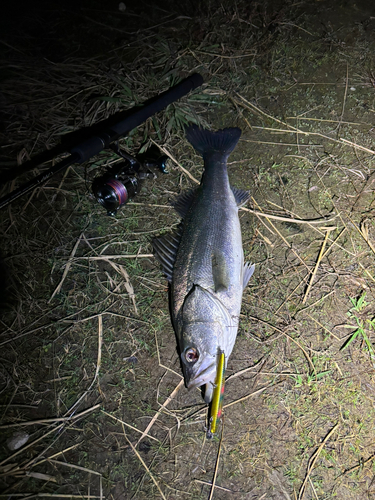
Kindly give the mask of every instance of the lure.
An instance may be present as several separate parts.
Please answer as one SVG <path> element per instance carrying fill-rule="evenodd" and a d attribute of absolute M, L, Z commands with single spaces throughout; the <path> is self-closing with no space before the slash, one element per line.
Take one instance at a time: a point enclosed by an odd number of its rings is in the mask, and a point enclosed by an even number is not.
<path fill-rule="evenodd" d="M 225 372 L 225 355 L 223 351 L 220 351 L 218 355 L 218 365 L 216 377 L 211 406 L 210 415 L 209 426 L 207 432 L 207 438 L 211 439 L 216 431 L 217 425 L 217 420 L 221 418 L 222 414 L 222 408 L 224 392 L 224 386 L 225 380 L 224 376 Z"/>

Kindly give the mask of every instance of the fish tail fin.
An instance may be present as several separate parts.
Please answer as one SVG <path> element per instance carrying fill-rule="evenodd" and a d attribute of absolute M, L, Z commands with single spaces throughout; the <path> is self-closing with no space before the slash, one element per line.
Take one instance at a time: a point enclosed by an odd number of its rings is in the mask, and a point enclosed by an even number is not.
<path fill-rule="evenodd" d="M 210 131 L 206 129 L 203 129 L 195 125 L 192 125 L 186 131 L 186 137 L 187 139 L 195 149 L 198 152 L 205 158 L 213 154 L 218 153 L 224 157 L 228 157 L 235 147 L 241 135 L 241 129 L 236 127 L 223 129 L 216 131 Z"/>

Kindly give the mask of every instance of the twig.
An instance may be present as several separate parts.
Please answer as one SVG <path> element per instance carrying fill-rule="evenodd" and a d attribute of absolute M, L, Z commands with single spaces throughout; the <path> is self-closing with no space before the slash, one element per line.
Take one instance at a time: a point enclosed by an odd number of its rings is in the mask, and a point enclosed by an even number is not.
<path fill-rule="evenodd" d="M 102 476 L 102 474 L 98 472 L 91 469 L 86 468 L 81 466 L 76 465 L 65 462 L 60 461 L 49 458 L 48 457 L 47 461 L 59 465 L 61 465 L 79 470 L 90 473 L 95 475 Z"/>
<path fill-rule="evenodd" d="M 79 244 L 82 239 L 84 233 L 82 232 L 78 239 L 77 240 L 74 246 L 68 261 L 65 266 L 65 268 L 61 279 L 59 283 L 53 293 L 48 302 L 49 303 L 53 300 L 54 296 L 59 293 L 67 275 L 72 264 L 73 259 L 78 248 Z"/>
<path fill-rule="evenodd" d="M 101 363 L 102 347 L 103 335 L 102 318 L 102 314 L 99 314 L 98 319 L 98 349 L 96 369 L 94 377 L 89 387 L 80 397 L 74 404 L 65 414 L 64 416 L 69 416 L 73 411 L 81 402 L 87 395 L 91 390 L 97 379 L 99 374 Z M 97 405 L 98 408 L 101 405 Z"/>
<path fill-rule="evenodd" d="M 34 467 L 41 464 L 50 459 L 56 458 L 58 456 L 65 453 L 65 454 L 69 451 L 76 448 L 82 444 L 83 444 L 83 441 L 80 441 L 80 442 L 54 454 L 49 457 L 47 457 L 43 459 L 38 462 L 34 463 L 33 466 Z"/>
<path fill-rule="evenodd" d="M 314 486 L 312 481 L 310 477 L 309 478 L 309 482 L 315 498 L 315 500 L 319 500 L 319 499 Z"/>
<path fill-rule="evenodd" d="M 133 286 L 130 281 L 130 278 L 126 270 L 122 265 L 118 265 L 114 263 L 109 260 L 108 263 L 121 275 L 122 275 L 125 280 L 125 288 L 133 304 L 135 315 L 139 316 L 138 315 L 138 310 L 136 304 L 135 295 Z"/>
<path fill-rule="evenodd" d="M 234 491 L 230 489 L 216 485 L 215 486 L 216 490 L 217 489 L 231 493 L 235 492 Z M 205 481 L 200 480 L 198 479 L 194 479 L 194 482 L 198 482 L 197 483 L 209 486 L 212 486 L 212 483 Z"/>
<path fill-rule="evenodd" d="M 171 394 L 165 401 L 158 411 L 157 411 L 153 417 L 145 430 L 142 434 L 142 435 L 138 440 L 135 446 L 139 446 L 138 445 L 143 438 L 147 435 L 157 419 L 162 412 L 163 408 L 165 408 L 175 396 L 183 385 L 184 385 L 184 381 L 182 378 L 179 383 L 175 388 Z"/>
<path fill-rule="evenodd" d="M 225 383 L 226 383 L 230 380 L 250 371 L 258 367 L 259 364 L 261 364 L 260 368 L 264 367 L 262 366 L 267 362 L 267 358 L 266 360 L 262 359 L 260 359 L 255 365 L 251 366 L 230 375 L 230 376 L 226 378 Z"/>
<path fill-rule="evenodd" d="M 0 429 L 32 425 L 45 424 L 51 424 L 59 422 L 64 422 L 62 423 L 73 421 L 82 418 L 86 414 L 93 411 L 102 405 L 98 404 L 72 416 L 56 417 L 57 418 L 43 419 L 35 420 L 31 421 L 21 422 L 10 424 L 5 424 L 0 426 Z"/>
<path fill-rule="evenodd" d="M 333 240 L 332 241 L 329 237 L 329 242 L 336 245 L 339 248 L 350 255 L 356 258 L 356 254 L 349 251 L 337 243 L 337 242 L 347 228 L 345 226 L 344 228 L 338 236 Z M 314 220 L 310 221 L 311 220 L 307 220 L 307 223 L 312 226 L 311 227 L 314 231 L 318 232 L 321 236 L 324 236 L 324 232 L 321 230 L 325 228 L 320 228 L 320 229 L 316 227 L 315 226 Z M 278 205 L 269 200 L 266 200 L 266 202 L 277 207 L 277 208 L 285 210 L 285 208 Z M 340 217 L 340 213 L 337 213 L 335 216 L 330 219 L 325 219 L 325 222 L 331 222 L 338 217 Z M 288 211 L 289 213 L 295 217 L 299 216 L 290 211 Z M 332 248 L 332 244 L 331 246 L 326 252 L 324 255 Z M 299 219 L 297 219 L 297 222 L 299 222 Z M 317 222 L 320 219 L 316 219 Z M 322 221 L 323 223 L 323 219 L 321 219 Z"/>
<path fill-rule="evenodd" d="M 300 116 L 296 117 L 290 116 L 289 117 L 285 117 L 286 120 L 290 119 L 306 121 L 314 121 L 332 123 L 336 123 L 354 125 L 359 126 L 363 125 L 367 125 L 368 126 L 370 124 L 363 122 L 358 122 L 342 121 L 338 122 L 338 120 L 322 119 L 323 118 L 304 117 Z M 280 130 L 278 129 L 273 129 L 276 130 Z M 254 127 L 254 128 L 258 128 L 257 127 Z M 259 128 L 261 128 L 262 127 L 258 127 Z"/>
<path fill-rule="evenodd" d="M 102 498 L 101 494 L 100 496 L 90 495 L 92 494 L 86 495 L 81 494 L 79 495 L 69 494 L 37 493 L 9 493 L 7 494 L 0 494 L 0 498 L 4 498 L 8 499 L 14 497 L 21 497 L 28 500 L 34 498 L 56 498 L 61 499 L 59 498 L 76 499 L 89 499 L 87 500 L 96 499 L 100 499 Z"/>
<path fill-rule="evenodd" d="M 361 468 L 369 462 L 375 459 L 375 454 L 373 454 L 366 460 L 362 462 L 362 461 L 357 465 L 351 468 L 346 470 L 341 474 L 338 477 L 352 472 L 360 468 Z"/>
<path fill-rule="evenodd" d="M 27 449 L 33 446 L 38 442 L 44 439 L 52 433 L 56 433 L 59 429 L 63 428 L 64 424 L 65 423 L 61 423 L 59 426 L 55 427 L 50 430 L 45 434 L 42 435 L 42 436 L 35 440 L 22 447 L 10 456 L 5 459 L 1 462 L 0 463 L 0 467 L 6 463 L 14 459 L 14 457 L 21 453 L 22 453 Z"/>
<path fill-rule="evenodd" d="M 316 301 L 305 307 L 296 311 L 295 316 L 300 313 L 305 312 L 309 309 L 313 308 L 315 306 L 320 303 L 328 297 L 334 293 L 335 293 L 335 289 L 334 289 L 329 292 L 316 300 Z M 323 256 L 324 258 L 324 255 Z"/>
<path fill-rule="evenodd" d="M 109 310 L 105 310 L 99 313 L 95 314 L 82 318 L 74 318 L 74 316 L 78 316 L 87 308 L 84 308 L 79 311 L 71 314 L 60 320 L 62 322 L 71 323 L 75 324 L 92 320 L 101 316 L 108 315 L 125 319 L 132 321 L 136 321 L 137 323 L 141 323 L 149 325 L 149 322 L 136 318 L 130 316 L 126 316 L 122 314 L 119 314 Z"/>
<path fill-rule="evenodd" d="M 244 139 L 243 141 L 248 143 L 263 144 L 269 145 L 284 146 L 291 147 L 289 146 L 301 147 L 305 147 L 324 148 L 324 146 L 323 145 L 315 144 L 307 144 L 293 143 L 275 142 L 258 140 L 254 140 Z"/>
<path fill-rule="evenodd" d="M 330 246 L 324 253 L 322 256 L 322 260 L 326 256 L 333 247 L 336 244 L 338 247 L 337 242 L 338 240 L 343 234 L 347 229 L 347 227 L 344 227 L 342 230 L 332 242 Z"/>
<path fill-rule="evenodd" d="M 310 280 L 305 293 L 304 297 L 301 304 L 305 304 L 309 293 L 311 289 L 314 280 L 320 263 L 321 262 L 324 251 L 328 238 L 329 232 L 336 229 L 336 227 L 332 227 L 330 228 L 326 228 L 326 233 L 325 238 L 322 244 L 314 270 L 312 274 L 311 275 Z"/>
<path fill-rule="evenodd" d="M 183 378 L 180 373 L 177 372 L 161 363 L 159 348 L 156 332 L 154 329 L 156 347 L 157 351 L 158 360 L 159 366 L 176 375 L 182 379 Z"/>
<path fill-rule="evenodd" d="M 245 107 L 248 107 L 250 110 L 267 117 L 268 118 L 276 122 L 286 126 L 291 130 L 295 132 L 299 131 L 298 130 L 297 128 L 290 125 L 266 113 L 240 95 L 240 94 L 236 93 L 237 97 L 241 99 L 242 103 L 238 103 L 244 105 L 245 102 Z M 306 135 L 310 135 L 307 132 Z"/>
<path fill-rule="evenodd" d="M 274 313 L 276 315 L 280 310 L 290 299 L 297 290 L 303 283 L 307 284 L 308 277 L 310 274 L 311 273 L 307 273 L 303 278 L 295 287 L 290 293 L 283 301 Z"/>
<path fill-rule="evenodd" d="M 130 201 L 129 204 L 129 206 L 135 205 L 138 206 L 144 206 L 152 208 L 165 208 L 172 209 L 174 208 L 173 205 L 168 205 L 150 204 Z"/>
<path fill-rule="evenodd" d="M 369 232 L 367 224 L 367 221 L 362 221 L 359 229 L 353 221 L 352 222 L 353 224 L 359 232 L 366 242 L 374 254 L 375 254 L 375 248 L 369 238 Z"/>
<path fill-rule="evenodd" d="M 341 122 L 342 124 L 342 119 L 344 114 L 347 96 L 348 88 L 348 72 L 349 72 L 348 68 L 348 64 L 347 62 L 346 75 L 345 89 L 343 101 L 342 110 L 338 125 L 337 129 L 340 130 Z"/>
<path fill-rule="evenodd" d="M 233 405 L 243 401 L 262 392 L 263 392 L 269 388 L 280 384 L 283 382 L 278 382 L 276 383 L 272 383 L 264 387 L 245 396 L 229 403 L 223 406 L 223 409 L 227 408 Z"/>
<path fill-rule="evenodd" d="M 371 279 L 375 284 L 375 280 L 374 278 L 369 272 L 363 265 L 362 263 L 358 261 L 359 266 L 360 266 L 365 273 L 366 273 L 370 280 Z"/>
<path fill-rule="evenodd" d="M 159 485 L 155 479 L 151 472 L 136 449 L 128 438 L 125 431 L 125 427 L 123 425 L 123 430 L 124 436 L 139 460 L 147 472 L 158 489 L 163 499 L 163 500 L 167 500 L 163 493 Z"/>
<path fill-rule="evenodd" d="M 100 260 L 105 260 L 109 261 L 111 259 L 119 259 L 123 258 L 127 259 L 146 258 L 154 257 L 154 255 L 152 254 L 133 254 L 131 255 L 120 254 L 116 255 L 104 255 L 77 257 L 74 258 L 74 261 L 83 260 L 95 261 Z"/>
<path fill-rule="evenodd" d="M 349 145 L 375 155 L 375 151 L 369 149 L 363 146 L 358 145 L 354 143 L 343 138 L 335 139 L 327 135 L 321 133 L 315 132 L 306 132 L 290 125 L 266 113 L 248 101 L 237 92 L 237 96 L 243 101 L 238 103 L 242 105 L 249 110 L 265 116 L 270 119 L 287 127 L 292 131 L 296 133 L 301 134 L 308 136 L 316 136 L 321 137 L 332 142 L 341 144 L 343 143 Z M 313 143 L 309 146 L 316 146 Z M 295 118 L 299 120 L 299 117 Z M 275 143 L 278 145 L 280 143 Z M 294 146 L 297 144 L 293 144 Z"/>
<path fill-rule="evenodd" d="M 152 138 L 151 142 L 156 146 L 166 155 L 195 183 L 200 184 L 200 182 L 187 170 L 177 161 L 167 149 L 162 146 L 158 145 Z"/>
<path fill-rule="evenodd" d="M 260 216 L 271 219 L 283 221 L 291 223 L 304 224 L 318 224 L 327 223 L 332 221 L 338 216 L 335 216 L 329 219 L 324 218 L 312 219 L 297 219 L 288 217 L 284 217 L 270 214 L 255 210 L 249 209 L 245 207 L 241 207 L 240 210 L 246 211 L 254 214 Z"/>
<path fill-rule="evenodd" d="M 118 418 L 103 410 L 101 410 L 102 412 L 103 413 L 108 416 L 120 423 L 139 433 L 141 433 L 143 432 L 139 429 L 129 424 Z M 150 435 L 148 435 L 149 438 L 158 442 L 160 442 L 158 439 Z"/>
<path fill-rule="evenodd" d="M 340 339 L 332 332 L 328 329 L 320 322 L 308 313 L 306 311 L 306 313 L 309 317 L 312 320 L 316 323 L 330 335 L 334 337 L 338 341 L 342 339 Z M 300 312 L 299 310 L 298 313 Z"/>
<path fill-rule="evenodd" d="M 22 469 L 16 467 L 16 468 L 6 470 L 0 474 L 1 477 L 10 476 L 17 477 L 15 478 L 20 478 L 31 477 L 40 480 L 48 482 L 52 482 L 57 483 L 58 481 L 56 477 L 42 473 L 34 472 L 25 470 L 24 468 Z"/>
<path fill-rule="evenodd" d="M 274 230 L 280 237 L 288 247 L 294 254 L 302 264 L 306 267 L 309 272 L 311 272 L 305 261 L 303 260 L 289 243 L 275 226 L 269 219 L 269 217 L 265 217 L 267 218 L 269 223 L 272 227 Z M 252 196 L 253 203 L 259 207 L 257 203 L 253 197 Z"/>
<path fill-rule="evenodd" d="M 256 228 L 256 236 L 260 235 L 259 236 L 265 241 L 265 243 L 272 247 L 273 249 L 274 245 L 265 235 L 263 235 L 259 229 L 260 228 Z M 266 226 L 269 231 L 271 231 L 267 226 Z M 262 223 L 261 219 L 260 220 Z"/>
<path fill-rule="evenodd" d="M 8 327 L 8 331 L 3 333 L 8 333 L 9 331 L 12 333 L 12 337 L 0 343 L 0 347 L 10 342 L 12 342 L 20 338 L 25 336 L 36 332 L 43 329 L 48 328 L 52 326 L 56 327 L 56 321 L 55 321 L 37 327 L 27 331 L 15 336 L 15 331 Z M 27 325 L 28 329 L 34 325 L 39 322 L 44 318 L 47 316 L 47 313 L 39 317 L 34 321 L 30 324 Z M 48 316 L 49 315 L 59 307 L 57 305 L 50 310 L 48 311 Z"/>
<path fill-rule="evenodd" d="M 318 448 L 314 453 L 310 459 L 309 462 L 306 475 L 303 483 L 301 486 L 298 497 L 298 500 L 302 500 L 303 498 L 307 482 L 308 481 L 317 460 L 326 443 L 330 437 L 337 428 L 338 427 L 338 423 L 337 422 L 334 426 L 328 433 Z"/>
<path fill-rule="evenodd" d="M 315 35 L 307 30 L 298 25 L 295 24 L 291 22 L 281 22 L 278 24 L 282 25 L 291 26 L 301 30 L 302 31 L 314 37 Z"/>
<path fill-rule="evenodd" d="M 218 448 L 215 466 L 214 474 L 212 482 L 212 484 L 208 500 L 212 500 L 213 494 L 214 492 L 217 475 L 219 463 L 220 455 L 222 444 L 224 432 L 224 414 L 222 417 L 222 421 L 221 434 Z"/>
<path fill-rule="evenodd" d="M 212 57 L 216 57 L 233 60 L 231 59 L 241 58 L 252 57 L 258 54 L 254 51 L 247 54 L 235 55 L 225 55 L 212 52 L 203 51 L 195 49 L 194 52 L 204 55 L 207 55 Z M 192 52 L 191 49 L 190 52 Z"/>
<path fill-rule="evenodd" d="M 248 318 L 253 319 L 266 325 L 276 330 L 277 331 L 281 334 L 285 336 L 293 342 L 301 349 L 305 356 L 312 370 L 315 374 L 316 376 L 316 372 L 314 364 L 313 364 L 311 359 L 307 352 L 295 339 L 279 328 L 259 318 L 249 315 Z"/>
<path fill-rule="evenodd" d="M 340 141 L 346 144 L 353 146 L 354 148 L 362 150 L 371 154 L 374 154 L 375 156 L 375 151 L 359 145 L 343 138 L 340 138 Z"/>

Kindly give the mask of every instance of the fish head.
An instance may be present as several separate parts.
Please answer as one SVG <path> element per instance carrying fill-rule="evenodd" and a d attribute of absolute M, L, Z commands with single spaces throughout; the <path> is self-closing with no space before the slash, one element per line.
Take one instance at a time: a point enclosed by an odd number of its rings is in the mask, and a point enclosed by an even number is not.
<path fill-rule="evenodd" d="M 222 324 L 215 322 L 204 322 L 196 321 L 184 325 L 183 336 L 183 341 L 181 347 L 181 357 L 185 383 L 188 389 L 201 386 L 206 384 L 206 393 L 205 400 L 210 400 L 211 388 L 215 382 L 217 372 L 218 360 L 218 354 L 224 333 Z"/>
<path fill-rule="evenodd" d="M 205 400 L 208 404 L 212 398 L 212 391 L 215 383 L 218 367 L 218 355 L 220 351 L 224 352 L 227 360 L 233 347 L 237 325 L 231 317 L 228 311 L 212 290 L 204 288 L 198 285 L 194 285 L 184 301 L 181 328 L 179 332 L 179 342 L 183 372 L 187 389 L 206 385 Z"/>

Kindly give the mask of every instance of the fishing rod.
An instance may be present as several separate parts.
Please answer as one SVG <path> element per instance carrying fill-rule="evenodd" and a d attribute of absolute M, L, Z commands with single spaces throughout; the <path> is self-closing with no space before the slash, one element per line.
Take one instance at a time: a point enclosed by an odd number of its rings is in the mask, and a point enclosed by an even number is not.
<path fill-rule="evenodd" d="M 24 195 L 75 163 L 81 164 L 100 152 L 104 149 L 111 147 L 112 143 L 128 133 L 156 113 L 164 109 L 169 105 L 203 84 L 203 77 L 196 72 L 168 90 L 149 100 L 141 107 L 119 122 L 99 132 L 70 149 L 68 157 L 6 195 L 0 199 L 0 209 L 5 207 L 15 200 Z M 111 148 L 126 161 L 121 167 L 111 171 L 107 176 L 102 176 L 102 183 L 94 182 L 93 188 L 94 194 L 98 200 L 107 210 L 109 215 L 114 215 L 118 209 L 128 201 L 136 192 L 137 182 L 137 175 L 140 169 L 140 165 L 138 161 L 118 148 Z M 165 156 L 151 163 L 159 167 L 162 172 L 166 173 L 165 162 Z"/>

